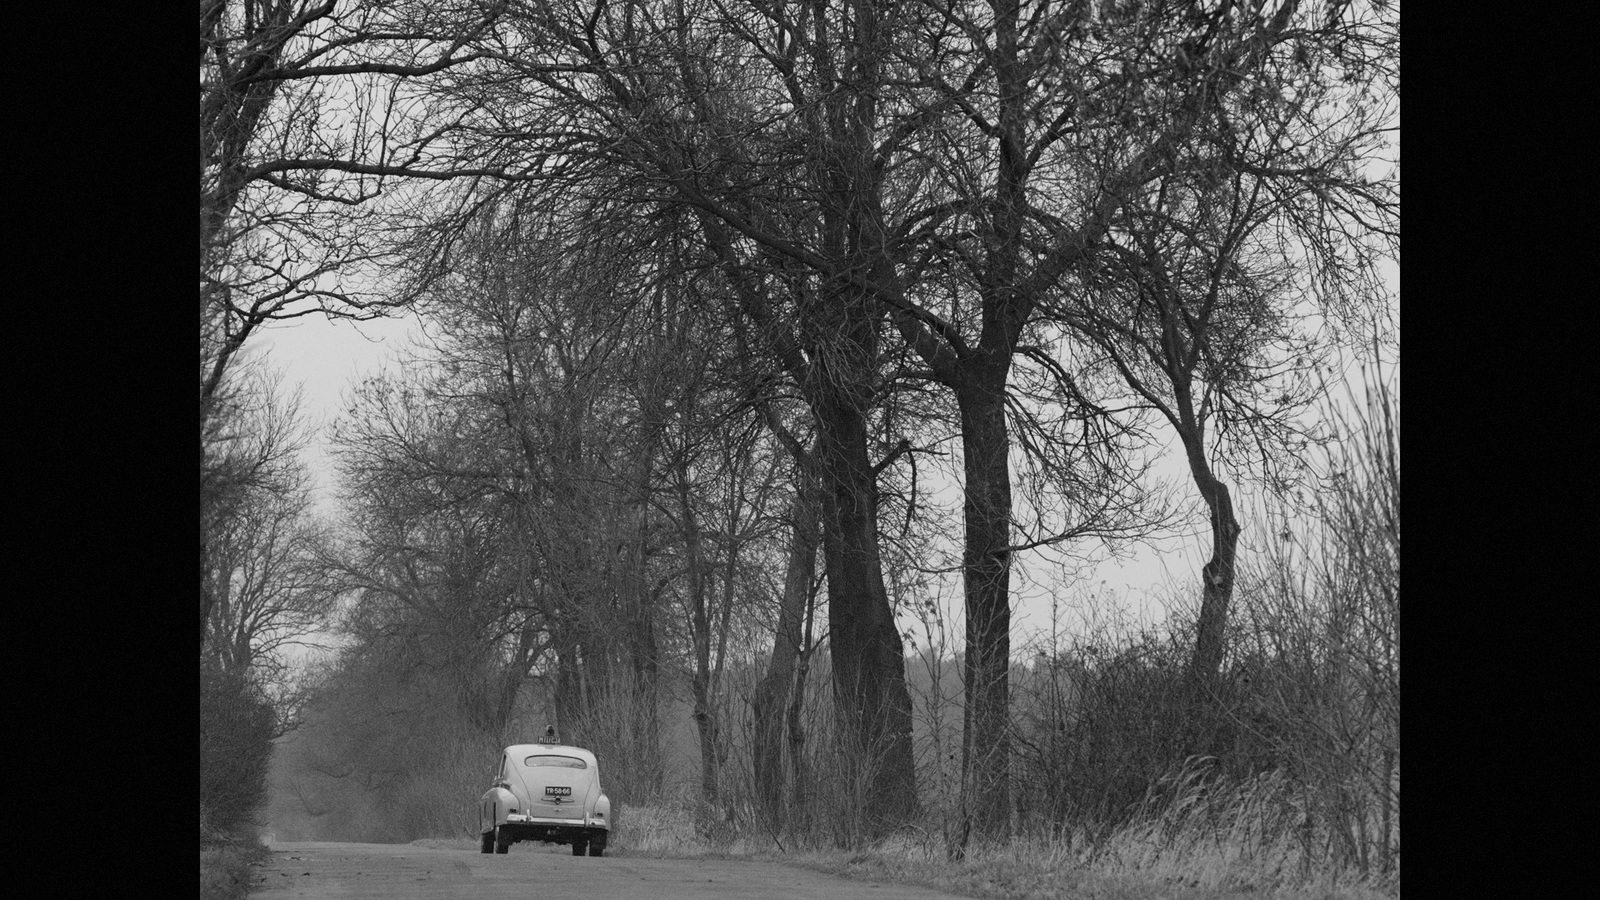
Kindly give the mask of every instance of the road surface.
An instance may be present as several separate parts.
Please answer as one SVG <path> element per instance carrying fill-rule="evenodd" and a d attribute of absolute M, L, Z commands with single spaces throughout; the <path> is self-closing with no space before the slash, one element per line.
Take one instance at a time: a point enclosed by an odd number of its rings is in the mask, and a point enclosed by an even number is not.
<path fill-rule="evenodd" d="M 287 900 L 291 898 L 361 898 L 405 900 L 529 900 L 701 900 L 705 898 L 739 898 L 743 900 L 924 900 L 959 896 L 926 888 L 853 880 L 764 861 L 635 858 L 626 856 L 572 857 L 567 847 L 527 843 L 517 844 L 505 855 L 483 854 L 474 849 L 436 848 L 411 844 L 302 843 L 272 843 L 272 859 L 255 870 L 250 900 Z"/>

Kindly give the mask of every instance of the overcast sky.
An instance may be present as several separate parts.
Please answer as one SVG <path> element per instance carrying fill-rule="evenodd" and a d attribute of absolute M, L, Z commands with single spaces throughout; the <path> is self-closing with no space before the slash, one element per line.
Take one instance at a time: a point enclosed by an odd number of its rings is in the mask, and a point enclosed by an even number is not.
<path fill-rule="evenodd" d="M 333 321 L 314 315 L 272 325 L 252 340 L 253 349 L 271 368 L 283 371 L 286 387 L 303 386 L 307 416 L 325 427 L 341 413 L 344 394 L 362 377 L 384 371 L 420 334 L 415 317 L 359 322 Z M 1195 525 L 1187 536 L 1168 541 L 1164 550 L 1136 549 L 1127 562 L 1105 561 L 1095 566 L 1090 576 L 1074 584 L 1097 594 L 1115 596 L 1135 617 L 1148 622 L 1166 618 L 1156 598 L 1195 593 L 1199 569 L 1209 554 L 1209 536 L 1200 499 L 1191 486 L 1183 481 L 1184 501 L 1193 507 Z M 1019 650 L 1030 635 L 1051 630 L 1051 594 L 1067 603 L 1071 590 L 1064 590 L 1056 568 L 1037 553 L 1021 554 L 1013 574 L 1014 646 Z M 324 512 L 332 513 L 335 479 L 327 447 L 320 430 L 307 455 L 317 478 Z M 962 600 L 958 576 L 950 575 L 939 590 L 940 605 L 951 622 L 959 625 Z M 1180 459 L 1172 454 L 1173 471 L 1181 478 L 1187 473 Z M 1246 553 L 1254 524 L 1247 521 L 1241 550 Z M 1064 620 L 1076 621 L 1070 610 L 1062 611 Z"/>

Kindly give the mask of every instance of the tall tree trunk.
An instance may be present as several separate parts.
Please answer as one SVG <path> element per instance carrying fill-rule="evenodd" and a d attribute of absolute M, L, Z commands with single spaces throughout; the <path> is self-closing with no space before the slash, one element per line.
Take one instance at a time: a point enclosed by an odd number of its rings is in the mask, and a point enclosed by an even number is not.
<path fill-rule="evenodd" d="M 717 722 L 710 695 L 712 619 L 707 598 L 706 577 L 702 560 L 700 527 L 690 501 L 687 462 L 681 462 L 678 474 L 679 508 L 684 535 L 691 619 L 690 623 L 694 669 L 692 674 L 691 687 L 694 704 L 693 717 L 697 729 L 701 758 L 701 797 L 706 810 L 714 812 L 720 805 L 716 754 Z"/>
<path fill-rule="evenodd" d="M 962 778 L 962 823 L 955 855 L 963 855 L 971 832 L 1001 839 L 1009 837 L 1012 806 L 1009 774 L 1010 552 L 1012 509 L 1006 415 L 1006 392 L 1011 362 L 1024 323 L 1034 305 L 1033 295 L 1024 285 L 1023 232 L 1029 209 L 1028 184 L 1032 167 L 1027 150 L 1029 76 L 1018 34 L 1022 6 L 1015 0 L 990 0 L 995 38 L 988 56 L 993 65 L 998 108 L 993 197 L 984 199 L 988 214 L 982 231 L 987 251 L 978 275 L 983 317 L 976 353 L 952 367 L 932 363 L 955 393 L 962 424 L 965 484 L 964 489 L 965 544 L 963 554 L 966 636 Z"/>
<path fill-rule="evenodd" d="M 784 587 L 771 660 L 752 701 L 755 735 L 753 762 L 758 808 L 764 827 L 776 835 L 785 825 L 785 770 L 783 764 L 786 708 L 795 692 L 796 665 L 803 647 L 803 624 L 810 599 L 820 535 L 819 513 L 814 480 L 803 461 L 801 461 L 790 517 L 791 536 Z"/>
<path fill-rule="evenodd" d="M 625 612 L 630 677 L 637 706 L 637 730 L 634 735 L 632 761 L 639 769 L 640 780 L 653 794 L 661 790 L 663 774 L 660 758 L 659 651 L 654 624 L 654 600 L 646 579 L 644 553 L 646 508 L 641 508 L 639 529 L 629 549 L 630 582 L 626 587 L 628 607 Z"/>
<path fill-rule="evenodd" d="M 1005 397 L 1011 362 L 1024 323 L 1033 306 L 1032 296 L 1022 288 L 1022 233 L 1028 210 L 1027 187 L 1031 166 L 1026 149 L 1027 67 L 1021 64 L 1017 28 L 1021 7 L 1017 0 L 995 0 L 992 4 L 995 31 L 993 56 L 1000 113 L 993 204 L 987 230 L 989 246 L 981 291 L 983 311 L 978 353 L 963 361 L 953 385 L 962 421 L 965 485 L 964 581 L 966 622 L 966 655 L 964 671 L 963 800 L 962 846 L 973 828 L 985 835 L 1003 839 L 1009 835 L 1011 811 L 1009 768 L 1009 585 L 1012 502 L 1009 471 Z"/>
<path fill-rule="evenodd" d="M 965 524 L 964 577 L 966 617 L 965 698 L 962 772 L 963 836 L 972 828 L 985 835 L 1003 837 L 1009 833 L 1011 803 L 1009 773 L 1009 595 L 1011 499 L 1004 390 L 1008 358 L 983 370 L 971 370 L 957 391 L 962 423 L 965 476 Z"/>
<path fill-rule="evenodd" d="M 869 828 L 877 834 L 914 818 L 918 810 L 911 726 L 911 705 L 905 677 L 903 646 L 885 590 L 878 550 L 876 514 L 876 474 L 868 460 L 866 416 L 832 391 L 813 408 L 818 420 L 825 517 L 829 533 L 824 552 L 829 590 L 829 624 L 836 702 L 846 734 L 854 738 L 855 764 L 866 783 L 865 802 Z"/>
<path fill-rule="evenodd" d="M 622 592 L 627 653 L 632 684 L 637 706 L 638 727 L 633 736 L 632 764 L 636 767 L 637 783 L 643 783 L 653 795 L 661 791 L 663 775 L 660 754 L 659 693 L 659 651 L 655 627 L 655 599 L 649 586 L 647 573 L 652 459 L 660 430 L 659 407 L 651 407 L 644 448 L 641 452 L 634 504 L 633 532 L 628 538 L 624 549 L 626 582 Z"/>

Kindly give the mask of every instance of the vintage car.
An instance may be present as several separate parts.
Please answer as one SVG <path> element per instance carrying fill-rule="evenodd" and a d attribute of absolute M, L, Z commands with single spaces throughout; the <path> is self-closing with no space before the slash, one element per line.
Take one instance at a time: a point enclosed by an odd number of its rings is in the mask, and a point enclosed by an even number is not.
<path fill-rule="evenodd" d="M 596 757 L 588 750 L 556 743 L 515 744 L 504 749 L 495 782 L 480 800 L 478 816 L 482 853 L 506 853 L 512 843 L 528 840 L 570 845 L 574 856 L 602 857 L 608 841 L 611 813 L 610 802 L 601 788 Z"/>

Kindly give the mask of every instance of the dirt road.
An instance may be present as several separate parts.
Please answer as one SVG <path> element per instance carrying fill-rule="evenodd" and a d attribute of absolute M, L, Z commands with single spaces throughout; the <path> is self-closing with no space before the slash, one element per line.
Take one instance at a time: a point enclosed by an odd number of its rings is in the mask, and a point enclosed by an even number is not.
<path fill-rule="evenodd" d="M 425 900 L 529 900 L 701 900 L 705 898 L 740 898 L 744 900 L 923 900 L 958 896 L 929 889 L 851 880 L 768 862 L 719 860 L 673 860 L 608 856 L 600 858 L 572 857 L 568 848 L 518 843 L 507 855 L 484 854 L 468 849 L 436 849 L 414 844 L 274 843 L 272 859 L 257 870 L 250 896 L 254 900 L 286 900 L 290 898 L 386 898 Z"/>

